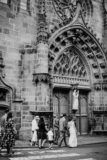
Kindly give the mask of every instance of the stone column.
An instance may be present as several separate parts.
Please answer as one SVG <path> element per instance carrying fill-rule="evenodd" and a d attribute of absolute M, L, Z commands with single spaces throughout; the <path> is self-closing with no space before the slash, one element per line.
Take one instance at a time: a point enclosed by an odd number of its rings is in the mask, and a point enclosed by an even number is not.
<path fill-rule="evenodd" d="M 45 0 L 40 0 L 38 3 L 38 9 L 39 7 L 38 14 L 38 29 L 37 42 L 36 46 L 37 50 L 36 57 L 35 66 L 35 70 L 33 75 L 33 79 L 35 84 L 36 89 L 35 102 L 35 111 L 38 112 L 48 112 L 52 111 L 52 107 L 50 106 L 51 98 L 51 92 L 50 83 L 51 79 L 49 74 L 48 71 L 48 33 L 45 10 Z"/>
<path fill-rule="evenodd" d="M 37 53 L 36 60 L 37 64 L 36 62 L 35 73 L 32 75 L 34 76 L 33 79 L 35 83 L 36 87 L 36 92 L 35 99 L 36 103 L 35 110 L 39 112 L 49 112 L 50 110 L 50 96 L 51 92 L 50 85 L 50 75 L 48 73 L 48 44 L 46 43 L 41 42 L 37 44 Z"/>

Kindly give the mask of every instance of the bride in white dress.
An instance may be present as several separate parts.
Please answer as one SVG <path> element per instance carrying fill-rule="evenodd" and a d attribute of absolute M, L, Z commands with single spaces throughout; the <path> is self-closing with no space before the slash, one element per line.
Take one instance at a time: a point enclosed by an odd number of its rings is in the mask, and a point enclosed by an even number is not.
<path fill-rule="evenodd" d="M 71 117 L 69 118 L 68 127 L 70 136 L 69 139 L 68 143 L 69 147 L 77 147 L 77 136 L 76 132 L 77 134 L 75 123 L 73 119 L 73 117 Z"/>

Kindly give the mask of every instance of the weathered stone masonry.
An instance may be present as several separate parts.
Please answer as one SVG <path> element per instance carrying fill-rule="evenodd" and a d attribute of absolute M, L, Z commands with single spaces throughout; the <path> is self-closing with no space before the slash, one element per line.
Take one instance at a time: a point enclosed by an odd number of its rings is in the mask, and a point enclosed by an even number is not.
<path fill-rule="evenodd" d="M 37 0 L 33 1 L 29 0 L 0 0 L 0 118 L 6 108 L 8 108 L 13 111 L 15 117 L 17 130 L 18 130 L 18 138 L 25 139 L 30 139 L 31 135 L 31 127 L 32 115 L 37 114 L 44 115 L 47 122 L 52 121 L 52 115 L 57 114 L 59 115 L 63 113 L 72 114 L 72 93 L 74 87 L 78 88 L 80 92 L 79 101 L 79 109 L 76 113 L 78 127 L 78 131 L 80 134 L 84 134 L 88 133 L 88 120 L 95 115 L 97 123 L 95 131 L 107 131 L 107 56 L 107 5 L 106 1 L 100 0 Z"/>

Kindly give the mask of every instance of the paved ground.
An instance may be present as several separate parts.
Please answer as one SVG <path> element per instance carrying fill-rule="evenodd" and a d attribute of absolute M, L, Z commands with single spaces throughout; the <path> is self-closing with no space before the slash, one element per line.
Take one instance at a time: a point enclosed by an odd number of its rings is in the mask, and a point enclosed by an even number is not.
<path fill-rule="evenodd" d="M 2 153 L 2 157 L 1 155 L 0 160 L 72 160 L 70 159 L 75 160 L 107 160 L 107 143 L 100 143 L 98 144 L 82 145 L 76 148 L 71 148 L 65 147 L 57 148 L 59 147 L 54 148 L 51 150 L 47 148 L 40 149 L 36 148 L 15 148 L 14 151 L 15 151 L 14 155 L 10 157 L 9 155 L 7 158 L 5 150 Z"/>
<path fill-rule="evenodd" d="M 78 146 L 82 145 L 91 144 L 99 143 L 103 143 L 107 142 L 107 136 L 78 136 Z M 16 147 L 15 145 L 16 148 L 21 147 L 31 147 L 30 144 L 30 142 L 28 141 L 18 141 L 20 140 L 16 141 Z"/>

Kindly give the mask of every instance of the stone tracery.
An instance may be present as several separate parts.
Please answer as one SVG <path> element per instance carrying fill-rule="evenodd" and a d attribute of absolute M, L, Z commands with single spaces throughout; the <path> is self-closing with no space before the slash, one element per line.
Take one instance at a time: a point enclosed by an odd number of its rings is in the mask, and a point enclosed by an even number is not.
<path fill-rule="evenodd" d="M 64 23 L 66 20 L 67 24 L 69 21 L 69 23 L 73 21 L 73 20 L 76 16 L 78 14 L 77 18 L 78 17 L 81 15 L 83 21 L 85 25 L 87 25 L 89 20 L 93 13 L 93 8 L 92 1 L 90 0 L 65 0 L 67 1 L 63 0 L 53 0 L 53 5 L 55 10 L 57 14 L 61 19 Z M 80 6 L 82 7 L 79 7 Z"/>
<path fill-rule="evenodd" d="M 65 50 L 64 53 L 59 56 L 54 67 L 54 74 L 56 74 L 64 76 L 66 75 L 67 76 L 71 76 L 76 77 L 74 76 L 81 77 L 86 77 L 87 74 L 84 66 L 81 60 L 74 50 L 72 49 L 74 48 L 69 48 Z"/>
<path fill-rule="evenodd" d="M 80 52 L 82 56 L 88 60 L 85 61 L 84 61 L 86 66 L 91 68 L 92 71 L 91 72 L 96 80 L 104 78 L 106 78 L 106 75 L 105 70 L 107 63 L 106 65 L 106 60 L 103 52 L 101 48 L 101 46 L 99 46 L 97 41 L 95 40 L 94 39 L 91 34 L 87 33 L 81 26 L 75 26 L 71 27 L 68 27 L 70 28 L 63 30 L 65 31 L 60 32 L 60 34 L 55 37 L 53 42 L 51 43 L 50 44 L 50 52 L 49 56 L 51 60 L 51 68 L 52 66 L 53 61 L 55 62 L 58 57 L 59 52 L 60 53 L 63 53 L 64 49 L 70 47 L 68 46 L 73 46 Z M 62 69 L 58 70 L 62 75 Z M 55 72 L 57 72 L 57 70 L 55 67 Z M 87 66 L 86 61 L 89 63 Z M 64 71 L 66 70 L 66 67 L 65 66 Z M 59 61 L 57 65 L 61 64 L 59 63 Z"/>
<path fill-rule="evenodd" d="M 59 16 L 62 20 L 66 20 L 67 19 L 72 20 L 76 13 L 77 6 L 76 5 L 76 0 L 58 0 L 60 1 L 56 0 L 53 0 L 53 3 L 56 11 Z"/>

